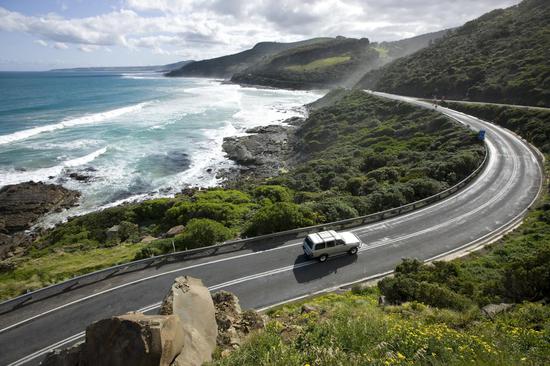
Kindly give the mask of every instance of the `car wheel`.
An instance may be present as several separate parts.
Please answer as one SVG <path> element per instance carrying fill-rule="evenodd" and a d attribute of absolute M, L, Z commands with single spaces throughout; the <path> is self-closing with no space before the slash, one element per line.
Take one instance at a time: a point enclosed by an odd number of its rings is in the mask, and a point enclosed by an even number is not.
<path fill-rule="evenodd" d="M 347 252 L 351 255 L 355 255 L 358 251 L 357 247 L 353 247 L 355 248 L 352 248 Z"/>
<path fill-rule="evenodd" d="M 324 262 L 328 259 L 328 255 L 326 254 L 324 254 L 320 256 L 319 259 L 320 262 Z"/>

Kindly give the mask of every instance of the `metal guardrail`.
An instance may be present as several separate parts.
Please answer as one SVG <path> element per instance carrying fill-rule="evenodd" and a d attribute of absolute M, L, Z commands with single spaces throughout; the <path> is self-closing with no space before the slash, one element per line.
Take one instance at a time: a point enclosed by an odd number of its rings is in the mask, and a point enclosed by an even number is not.
<path fill-rule="evenodd" d="M 455 193 L 472 181 L 483 169 L 488 161 L 489 151 L 486 146 L 484 160 L 471 174 L 455 185 L 435 195 L 398 207 L 363 216 L 317 225 L 248 238 L 230 241 L 210 246 L 161 255 L 131 262 L 107 268 L 90 273 L 75 277 L 69 280 L 27 293 L 0 303 L 0 314 L 4 314 L 30 303 L 40 301 L 71 290 L 98 282 L 112 277 L 153 267 L 166 265 L 188 259 L 197 258 L 247 249 L 256 247 L 260 244 L 276 238 L 286 237 L 290 239 L 303 237 L 311 233 L 327 230 L 341 230 L 380 221 L 397 216 L 403 213 L 407 213 L 434 203 Z"/>

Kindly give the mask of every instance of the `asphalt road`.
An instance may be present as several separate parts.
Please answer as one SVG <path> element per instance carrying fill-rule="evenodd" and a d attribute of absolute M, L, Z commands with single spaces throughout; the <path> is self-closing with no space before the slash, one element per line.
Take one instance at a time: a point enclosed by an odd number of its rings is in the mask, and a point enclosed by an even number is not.
<path fill-rule="evenodd" d="M 468 186 L 456 194 L 437 203 L 404 215 L 353 229 L 366 244 L 356 256 L 343 255 L 329 259 L 325 264 L 303 258 L 300 238 L 281 243 L 260 243 L 255 249 L 161 266 L 119 276 L 67 292 L 51 298 L 24 306 L 0 317 L 0 365 L 38 364 L 46 352 L 54 346 L 64 347 L 80 339 L 87 324 L 100 319 L 138 309 L 154 312 L 176 276 L 185 275 L 201 278 L 211 291 L 221 289 L 231 291 L 237 294 L 244 308 L 261 308 L 389 271 L 403 258 L 429 259 L 463 248 L 500 230 L 509 223 L 521 217 L 537 196 L 542 184 L 542 169 L 535 155 L 526 143 L 508 131 L 463 114 L 439 107 L 438 110 L 477 130 L 485 129 L 490 158 L 483 172 Z M 403 97 L 388 96 L 432 109 L 430 104 Z"/>

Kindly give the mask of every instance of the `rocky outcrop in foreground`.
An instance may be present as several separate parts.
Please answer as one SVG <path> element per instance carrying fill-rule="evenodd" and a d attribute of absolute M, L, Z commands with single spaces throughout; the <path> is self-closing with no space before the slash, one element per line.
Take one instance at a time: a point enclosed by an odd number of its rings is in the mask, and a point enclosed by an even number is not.
<path fill-rule="evenodd" d="M 0 259 L 5 259 L 12 250 L 16 247 L 23 246 L 29 242 L 31 238 L 21 232 L 30 228 L 43 215 L 52 212 L 57 212 L 73 206 L 77 203 L 80 193 L 75 191 L 70 190 L 58 185 L 30 182 L 27 182 L 18 184 L 5 186 L 0 189 Z"/>
<path fill-rule="evenodd" d="M 159 311 L 160 315 L 146 315 L 142 313 L 131 313 L 98 321 L 87 327 L 85 342 L 65 350 L 57 350 L 49 354 L 40 365 L 53 366 L 121 366 L 125 365 L 148 366 L 189 366 L 200 365 L 211 360 L 217 344 L 223 348 L 236 348 L 250 331 L 263 327 L 264 323 L 261 317 L 254 311 L 241 312 L 237 297 L 227 292 L 222 292 L 211 295 L 201 280 L 186 276 L 177 278 L 164 300 Z"/>

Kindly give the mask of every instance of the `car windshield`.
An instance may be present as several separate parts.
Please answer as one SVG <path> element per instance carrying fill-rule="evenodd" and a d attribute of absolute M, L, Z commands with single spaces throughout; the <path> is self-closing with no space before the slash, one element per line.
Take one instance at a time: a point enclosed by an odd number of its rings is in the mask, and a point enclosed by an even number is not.
<path fill-rule="evenodd" d="M 306 237 L 305 242 L 306 245 L 310 248 L 312 248 L 312 243 L 310 238 L 308 237 Z"/>

